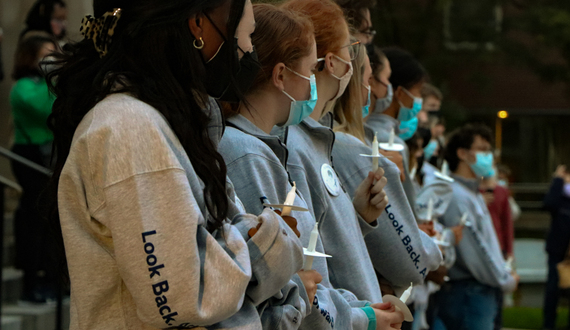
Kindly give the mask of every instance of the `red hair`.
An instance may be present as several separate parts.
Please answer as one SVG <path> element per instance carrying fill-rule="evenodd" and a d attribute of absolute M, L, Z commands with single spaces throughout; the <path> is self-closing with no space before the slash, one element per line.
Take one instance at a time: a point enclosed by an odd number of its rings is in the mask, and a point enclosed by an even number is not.
<path fill-rule="evenodd" d="M 325 57 L 327 53 L 338 51 L 343 45 L 344 40 L 348 37 L 348 25 L 345 19 L 342 9 L 334 2 L 330 0 L 290 0 L 282 4 L 282 7 L 288 9 L 307 15 L 312 21 L 315 32 L 315 38 L 317 46 L 317 56 L 321 58 Z"/>
<path fill-rule="evenodd" d="M 257 4 L 253 6 L 256 25 L 256 30 L 252 37 L 252 42 L 256 49 L 262 67 L 252 86 L 251 90 L 254 90 L 271 79 L 274 67 L 279 63 L 283 63 L 290 68 L 295 68 L 298 61 L 312 52 L 314 33 L 312 22 L 306 17 L 293 11 L 268 4 Z"/>

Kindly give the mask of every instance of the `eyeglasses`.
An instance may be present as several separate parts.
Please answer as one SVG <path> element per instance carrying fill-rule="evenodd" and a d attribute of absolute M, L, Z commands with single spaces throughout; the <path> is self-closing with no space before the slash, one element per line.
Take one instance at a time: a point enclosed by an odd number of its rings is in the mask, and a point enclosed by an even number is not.
<path fill-rule="evenodd" d="M 351 61 L 355 60 L 358 56 L 360 51 L 361 46 L 361 42 L 358 40 L 351 43 L 340 48 L 340 50 L 345 49 L 343 48 L 348 48 L 350 56 Z"/>
<path fill-rule="evenodd" d="M 353 61 L 358 57 L 360 50 L 361 46 L 361 42 L 358 40 L 355 41 L 347 45 L 343 46 L 339 49 L 338 48 L 339 51 L 345 48 L 348 48 L 350 57 L 350 60 Z M 320 59 L 319 60 L 316 69 L 316 71 L 321 71 L 324 69 L 325 63 L 324 58 Z"/>

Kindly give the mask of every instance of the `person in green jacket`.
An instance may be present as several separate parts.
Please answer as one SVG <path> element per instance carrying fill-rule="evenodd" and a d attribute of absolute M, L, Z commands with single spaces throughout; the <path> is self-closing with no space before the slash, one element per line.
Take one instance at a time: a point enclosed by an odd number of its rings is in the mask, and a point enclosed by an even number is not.
<path fill-rule="evenodd" d="M 47 119 L 50 114 L 55 97 L 49 90 L 39 64 L 42 59 L 56 50 L 56 42 L 50 36 L 36 35 L 21 40 L 17 48 L 12 77 L 16 81 L 10 93 L 10 101 L 15 131 L 14 143 L 12 148 L 13 152 L 39 165 L 48 167 L 50 161 L 53 136 L 47 125 Z M 23 191 L 15 217 L 14 222 L 16 253 L 16 267 L 24 271 L 24 291 L 23 300 L 40 303 L 55 298 L 54 273 L 54 263 L 49 256 L 50 246 L 49 242 L 47 222 L 43 220 L 40 214 L 38 200 L 47 183 L 49 177 L 13 160 L 11 166 L 14 174 Z"/>

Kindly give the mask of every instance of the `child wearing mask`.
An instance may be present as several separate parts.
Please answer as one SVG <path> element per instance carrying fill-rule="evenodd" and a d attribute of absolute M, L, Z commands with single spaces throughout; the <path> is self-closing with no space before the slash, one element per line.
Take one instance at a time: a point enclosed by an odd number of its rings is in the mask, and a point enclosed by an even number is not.
<path fill-rule="evenodd" d="M 412 137 L 416 131 L 418 122 L 417 115 L 422 107 L 421 89 L 428 78 L 427 73 L 423 67 L 410 53 L 398 48 L 387 48 L 383 51 L 387 58 L 391 68 L 390 82 L 393 92 L 393 97 L 390 103 L 380 102 L 373 111 L 366 119 L 365 126 L 367 130 L 366 140 L 370 143 L 373 138 L 374 132 L 378 132 L 378 141 L 388 143 L 392 129 L 396 134 L 395 142 L 404 145 L 404 149 L 401 153 L 403 158 L 404 188 L 409 202 L 413 206 L 415 198 L 415 190 L 409 174 L 410 169 L 409 162 L 409 151 L 404 141 Z M 388 98 L 390 93 L 388 88 Z"/>
<path fill-rule="evenodd" d="M 264 203 L 283 204 L 292 186 L 287 167 L 288 148 L 279 137 L 271 134 L 273 126 L 287 127 L 298 124 L 312 112 L 317 100 L 314 72 L 317 64 L 317 53 L 312 23 L 309 19 L 293 11 L 266 4 L 254 5 L 254 10 L 257 28 L 264 33 L 254 33 L 252 40 L 258 52 L 262 69 L 254 81 L 253 85 L 236 111 L 228 114 L 227 127 L 219 149 L 227 163 L 229 176 L 233 183 L 237 194 L 248 212 L 258 213 L 262 211 Z M 328 259 L 314 258 L 312 271 L 301 271 L 292 281 L 297 284 L 296 290 L 291 290 L 278 301 L 271 302 L 283 306 L 283 316 L 280 321 L 294 325 L 293 319 L 301 313 L 304 318 L 298 317 L 301 329 L 326 329 L 332 327 L 343 329 L 367 329 L 371 328 L 388 329 L 394 317 L 391 313 L 372 307 L 366 301 L 361 301 L 351 292 L 333 287 L 331 280 L 333 268 L 329 271 Z M 308 246 L 311 233 L 316 223 L 312 212 L 292 211 L 292 216 L 296 218 L 303 246 Z M 295 205 L 307 208 L 302 189 L 297 189 L 295 199 Z M 326 220 L 321 227 L 324 238 L 331 233 L 325 226 L 338 226 Z M 317 241 L 317 251 L 331 253 L 324 245 L 320 237 Z M 295 181 L 296 188 L 306 186 L 307 182 Z M 299 310 L 295 305 L 306 306 L 306 310 Z M 376 318 L 368 318 L 368 311 Z M 342 256 L 333 254 L 333 258 L 342 258 Z M 274 322 L 270 328 L 279 328 Z M 316 288 L 316 292 L 310 292 L 311 288 Z M 297 303 L 303 297 L 304 303 Z M 315 286 L 322 277 L 322 282 Z"/>
<path fill-rule="evenodd" d="M 250 0 L 199 0 L 195 1 L 151 0 L 93 0 L 95 17 L 85 17 L 81 29 L 86 39 L 67 45 L 58 70 L 47 81 L 58 81 L 54 88 L 57 97 L 50 120 L 55 136 L 57 161 L 49 193 L 52 221 L 61 226 L 71 285 L 71 329 L 145 329 L 186 328 L 263 329 L 256 307 L 280 292 L 302 265 L 303 256 L 302 245 L 292 229 L 272 210 L 265 210 L 258 216 L 245 214 L 226 176 L 226 166 L 217 148 L 223 129 L 222 116 L 215 100 L 207 95 L 225 99 L 236 83 L 246 90 L 248 74 L 256 75 L 248 65 L 256 59 L 250 36 L 256 27 Z M 215 84 L 205 78 L 222 71 Z"/>
<path fill-rule="evenodd" d="M 409 287 L 410 283 L 421 284 L 429 271 L 437 269 L 441 261 L 441 256 L 437 247 L 427 235 L 419 230 L 411 207 L 407 200 L 400 179 L 399 167 L 383 156 L 377 160 L 387 182 L 385 189 L 389 201 L 378 220 L 378 228 L 370 233 L 365 238 L 369 252 L 384 293 L 402 292 Z M 341 184 L 351 196 L 355 196 L 359 185 L 366 176 L 372 167 L 373 159 L 359 155 L 372 155 L 372 149 L 363 142 L 365 134 L 361 117 L 366 113 L 365 107 L 369 102 L 369 83 L 372 70 L 364 47 L 359 44 L 357 53 L 353 61 L 354 73 L 345 93 L 334 103 L 333 116 L 334 121 L 335 141 L 332 154 Z M 322 122 L 330 121 L 330 116 L 324 116 Z M 413 252 L 409 249 L 413 245 Z"/>
<path fill-rule="evenodd" d="M 448 162 L 454 181 L 451 185 L 453 196 L 441 220 L 443 225 L 449 227 L 459 225 L 464 215 L 469 224 L 463 230 L 463 240 L 456 246 L 457 258 L 455 264 L 449 271 L 450 281 L 444 285 L 440 293 L 439 307 L 439 316 L 448 329 L 493 329 L 495 317 L 498 309 L 496 296 L 498 291 L 511 292 L 516 288 L 518 277 L 506 266 L 489 211 L 479 190 L 479 182 L 481 178 L 488 177 L 493 173 L 493 155 L 491 151 L 492 134 L 489 128 L 479 125 L 465 125 L 452 133 L 447 146 L 445 157 Z"/>

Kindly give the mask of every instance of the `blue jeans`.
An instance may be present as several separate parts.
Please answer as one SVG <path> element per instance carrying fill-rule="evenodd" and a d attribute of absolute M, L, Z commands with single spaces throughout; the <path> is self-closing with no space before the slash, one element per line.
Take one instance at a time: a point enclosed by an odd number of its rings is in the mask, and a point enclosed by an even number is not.
<path fill-rule="evenodd" d="M 439 317 L 447 329 L 460 330 L 494 330 L 494 323 L 498 310 L 497 297 L 497 289 L 491 287 L 477 282 L 473 280 L 466 280 L 447 283 L 442 288 L 440 292 L 439 309 Z"/>

